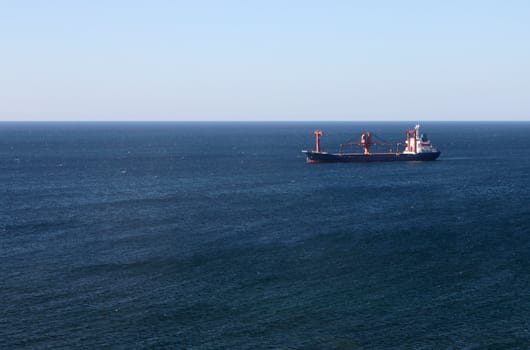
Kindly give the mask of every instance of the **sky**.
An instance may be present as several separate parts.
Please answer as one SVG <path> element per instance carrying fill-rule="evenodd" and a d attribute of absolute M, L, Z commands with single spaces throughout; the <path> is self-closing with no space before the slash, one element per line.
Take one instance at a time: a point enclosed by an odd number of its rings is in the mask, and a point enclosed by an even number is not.
<path fill-rule="evenodd" d="M 333 0 L 262 0 L 118 1 L 0 0 L 0 121 L 223 121 L 314 121 L 389 121 L 530 120 L 530 1 L 502 0 L 345 1 Z"/>

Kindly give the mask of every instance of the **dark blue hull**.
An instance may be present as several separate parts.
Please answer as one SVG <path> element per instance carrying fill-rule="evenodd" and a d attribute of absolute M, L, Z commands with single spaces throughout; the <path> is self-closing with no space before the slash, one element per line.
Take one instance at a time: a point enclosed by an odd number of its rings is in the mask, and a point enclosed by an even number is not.
<path fill-rule="evenodd" d="M 431 161 L 436 159 L 440 156 L 440 152 L 419 153 L 415 154 L 391 153 L 375 153 L 367 155 L 358 153 L 328 153 L 309 151 L 303 151 L 307 157 L 307 162 L 311 163 L 332 162 L 382 162 L 405 161 Z"/>

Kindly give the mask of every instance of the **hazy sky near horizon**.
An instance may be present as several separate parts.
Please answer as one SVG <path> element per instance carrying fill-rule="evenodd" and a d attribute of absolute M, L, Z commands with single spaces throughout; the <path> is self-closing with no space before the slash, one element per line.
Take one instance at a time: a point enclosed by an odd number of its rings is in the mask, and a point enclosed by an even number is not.
<path fill-rule="evenodd" d="M 530 1 L 403 0 L 346 1 L 277 0 L 249 1 L 224 0 L 166 1 L 62 1 L 0 0 L 0 121 L 49 120 L 405 120 L 530 120 Z"/>

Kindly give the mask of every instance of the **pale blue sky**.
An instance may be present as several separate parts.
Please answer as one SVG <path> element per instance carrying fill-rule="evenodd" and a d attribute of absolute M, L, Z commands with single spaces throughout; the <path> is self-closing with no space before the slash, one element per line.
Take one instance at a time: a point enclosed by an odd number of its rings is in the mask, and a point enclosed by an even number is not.
<path fill-rule="evenodd" d="M 450 1 L 370 1 L 253 0 L 242 1 L 203 0 L 187 1 L 60 1 L 0 0 L 0 120 L 324 120 L 530 120 L 530 1 Z"/>

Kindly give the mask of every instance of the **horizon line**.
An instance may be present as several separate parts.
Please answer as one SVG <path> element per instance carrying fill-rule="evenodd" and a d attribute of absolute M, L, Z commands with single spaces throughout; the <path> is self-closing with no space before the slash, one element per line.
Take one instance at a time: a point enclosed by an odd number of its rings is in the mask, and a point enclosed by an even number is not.
<path fill-rule="evenodd" d="M 325 123 L 356 122 L 366 122 L 383 123 L 402 122 L 425 123 L 434 122 L 438 123 L 451 122 L 461 123 L 478 122 L 490 122 L 494 123 L 505 122 L 530 122 L 530 119 L 526 120 L 511 119 L 505 120 L 490 119 L 476 120 L 471 119 L 457 120 L 412 120 L 414 119 L 406 120 L 331 120 L 233 120 L 227 119 L 229 120 L 0 120 L 0 123 L 308 123 L 312 122 Z"/>

